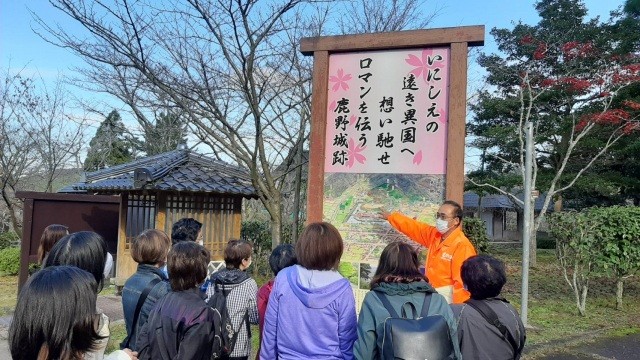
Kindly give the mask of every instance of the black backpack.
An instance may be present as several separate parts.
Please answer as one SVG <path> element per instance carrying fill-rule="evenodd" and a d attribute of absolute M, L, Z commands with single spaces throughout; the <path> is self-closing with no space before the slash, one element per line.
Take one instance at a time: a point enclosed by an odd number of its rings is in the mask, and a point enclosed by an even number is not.
<path fill-rule="evenodd" d="M 232 290 L 225 290 L 223 286 L 218 286 L 218 283 L 211 283 L 210 286 L 214 286 L 214 294 L 208 299 L 208 305 L 220 315 L 220 321 L 216 326 L 220 335 L 215 337 L 213 349 L 213 359 L 229 359 L 230 355 L 233 351 L 242 325 L 246 324 L 248 337 L 251 337 L 248 315 L 248 309 L 246 310 L 245 315 L 238 329 L 234 329 L 227 307 L 227 297 Z"/>
<path fill-rule="evenodd" d="M 380 359 L 426 360 L 433 360 L 456 359 L 447 321 L 442 315 L 435 315 L 427 316 L 432 294 L 427 292 L 420 314 L 416 314 L 416 307 L 410 302 L 406 302 L 402 307 L 402 317 L 398 316 L 386 295 L 379 292 L 375 292 L 391 316 L 384 321 L 384 329 L 383 337 L 380 353 Z M 405 309 L 406 305 L 412 310 L 412 317 L 408 318 Z"/>

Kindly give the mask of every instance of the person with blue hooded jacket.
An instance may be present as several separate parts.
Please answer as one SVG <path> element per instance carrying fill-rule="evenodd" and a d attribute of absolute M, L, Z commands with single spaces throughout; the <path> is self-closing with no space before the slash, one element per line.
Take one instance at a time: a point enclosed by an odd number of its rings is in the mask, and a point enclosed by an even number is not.
<path fill-rule="evenodd" d="M 419 263 L 417 251 L 409 244 L 399 241 L 388 244 L 383 251 L 375 274 L 371 282 L 371 290 L 365 296 L 359 316 L 357 329 L 358 337 L 353 349 L 355 359 L 364 360 L 381 359 L 381 352 L 385 320 L 391 316 L 376 293 L 381 293 L 385 295 L 396 312 L 400 313 L 403 306 L 408 302 L 414 305 L 415 309 L 421 309 L 427 293 L 431 293 L 431 300 L 429 304 L 427 316 L 440 315 L 446 320 L 456 359 L 462 359 L 458 343 L 456 321 L 453 313 L 444 296 L 440 295 L 427 281 L 425 277 L 419 270 Z"/>
<path fill-rule="evenodd" d="M 329 223 L 321 222 L 309 224 L 302 233 L 296 244 L 296 253 L 298 264 L 284 269 L 278 273 L 269 300 L 266 313 L 260 355 L 260 359 L 344 359 L 348 360 L 353 359 L 353 344 L 356 339 L 356 322 L 355 301 L 349 281 L 340 275 L 336 270 L 344 248 L 343 241 L 337 229 Z"/>

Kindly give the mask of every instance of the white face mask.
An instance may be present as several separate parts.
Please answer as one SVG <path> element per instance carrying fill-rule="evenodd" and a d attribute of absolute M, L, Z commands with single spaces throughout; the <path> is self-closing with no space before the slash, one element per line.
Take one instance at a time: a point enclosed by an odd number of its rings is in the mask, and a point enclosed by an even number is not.
<path fill-rule="evenodd" d="M 436 219 L 436 228 L 440 234 L 444 234 L 449 230 L 448 221 L 446 220 L 440 219 Z"/>

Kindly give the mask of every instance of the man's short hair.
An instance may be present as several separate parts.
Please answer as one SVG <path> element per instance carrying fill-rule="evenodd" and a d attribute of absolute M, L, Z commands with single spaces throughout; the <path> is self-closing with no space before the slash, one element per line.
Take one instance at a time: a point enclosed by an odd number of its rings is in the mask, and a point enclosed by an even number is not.
<path fill-rule="evenodd" d="M 477 255 L 469 258 L 463 262 L 461 269 L 461 275 L 463 283 L 471 294 L 471 298 L 478 300 L 495 297 L 499 296 L 502 289 L 506 281 L 506 277 L 505 268 L 503 262 L 493 257 L 486 255 Z"/>
<path fill-rule="evenodd" d="M 136 237 L 131 247 L 131 256 L 138 264 L 149 264 L 154 265 L 158 263 L 164 263 L 166 260 L 168 252 L 171 246 L 171 242 L 168 236 L 163 231 L 155 229 L 149 229 L 144 231 Z"/>
<path fill-rule="evenodd" d="M 272 252 L 269 258 L 269 264 L 274 276 L 278 274 L 280 270 L 293 265 L 297 264 L 297 260 L 294 246 L 290 244 L 281 244 L 276 247 Z"/>
<path fill-rule="evenodd" d="M 167 262 L 168 268 L 169 280 L 173 291 L 179 291 L 191 289 L 196 287 L 203 283 L 207 276 L 207 267 L 210 260 L 210 255 L 208 250 L 201 245 L 190 241 L 183 241 L 174 245 L 169 253 Z"/>
<path fill-rule="evenodd" d="M 343 240 L 338 230 L 332 224 L 325 222 L 312 223 L 306 226 L 295 245 L 296 254 L 299 264 L 309 270 L 329 270 L 336 269 L 338 265 L 343 252 L 344 247 Z"/>
<path fill-rule="evenodd" d="M 192 218 L 183 218 L 174 223 L 172 227 L 171 235 L 172 245 L 182 241 L 197 241 L 198 234 L 202 227 L 202 223 Z"/>
<path fill-rule="evenodd" d="M 463 215 L 463 210 L 459 203 L 455 201 L 451 200 L 447 200 L 442 203 L 442 205 L 449 205 L 453 207 L 454 207 L 454 211 L 453 216 L 458 218 L 462 223 Z"/>
<path fill-rule="evenodd" d="M 253 249 L 252 245 L 249 241 L 245 240 L 232 239 L 228 243 L 224 251 L 224 258 L 225 264 L 228 269 L 238 269 L 242 263 L 243 260 L 251 257 Z"/>

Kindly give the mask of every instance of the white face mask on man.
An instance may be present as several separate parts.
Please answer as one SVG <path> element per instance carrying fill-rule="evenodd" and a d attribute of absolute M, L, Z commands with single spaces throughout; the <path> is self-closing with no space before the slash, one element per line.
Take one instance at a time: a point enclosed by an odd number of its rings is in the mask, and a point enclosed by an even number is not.
<path fill-rule="evenodd" d="M 450 228 L 448 225 L 448 220 L 446 220 L 438 218 L 437 220 L 436 218 L 436 227 L 437 231 L 441 234 L 445 234 Z"/>

